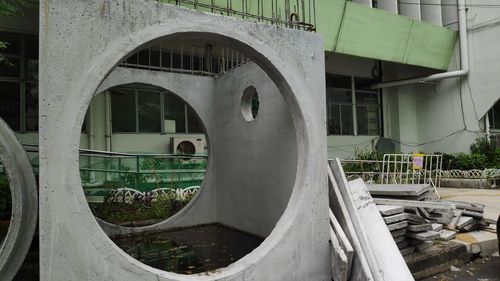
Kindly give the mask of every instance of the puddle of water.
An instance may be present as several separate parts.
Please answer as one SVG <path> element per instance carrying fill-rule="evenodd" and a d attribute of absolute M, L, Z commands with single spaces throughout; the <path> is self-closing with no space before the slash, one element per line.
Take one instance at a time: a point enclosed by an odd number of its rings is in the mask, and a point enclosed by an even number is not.
<path fill-rule="evenodd" d="M 246 255 L 256 248 L 262 243 L 263 239 L 252 235 L 235 230 L 219 224 L 215 224 L 197 227 L 187 228 L 167 232 L 151 233 L 124 237 L 114 238 L 113 240 L 117 245 L 134 258 L 145 264 L 158 269 L 183 274 L 194 274 L 214 270 L 228 266 Z"/>

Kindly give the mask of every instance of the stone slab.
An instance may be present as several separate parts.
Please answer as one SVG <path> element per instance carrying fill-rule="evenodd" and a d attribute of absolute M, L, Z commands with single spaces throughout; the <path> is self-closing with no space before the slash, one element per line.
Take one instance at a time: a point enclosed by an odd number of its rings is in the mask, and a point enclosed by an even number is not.
<path fill-rule="evenodd" d="M 383 218 L 386 224 L 390 224 L 406 220 L 406 215 L 404 213 L 400 213 L 400 214 L 393 215 L 384 217 Z"/>
<path fill-rule="evenodd" d="M 395 242 L 395 243 L 399 243 L 406 240 L 406 238 L 403 234 L 402 236 L 394 237 L 393 238 Z"/>
<path fill-rule="evenodd" d="M 444 230 L 439 231 L 440 237 L 441 240 L 448 241 L 454 239 L 456 237 L 456 233 L 455 231 L 443 229 Z"/>
<path fill-rule="evenodd" d="M 439 238 L 440 236 L 441 235 L 437 232 L 433 231 L 424 231 L 426 232 L 421 232 L 417 233 L 413 232 L 408 232 L 406 233 L 406 237 L 407 237 L 423 241 L 431 241 Z"/>
<path fill-rule="evenodd" d="M 385 216 L 389 216 L 402 213 L 404 212 L 404 207 L 400 206 L 382 205 L 377 205 L 377 208 L 382 215 Z"/>
<path fill-rule="evenodd" d="M 393 230 L 403 229 L 407 227 L 408 226 L 408 222 L 406 221 L 400 221 L 402 222 L 398 222 L 391 224 L 387 225 L 389 231 L 395 231 Z"/>
<path fill-rule="evenodd" d="M 408 240 L 404 240 L 401 242 L 397 243 L 397 247 L 400 249 L 402 249 L 406 247 L 410 244 L 410 241 Z"/>
<path fill-rule="evenodd" d="M 406 233 L 406 228 L 402 228 L 404 229 L 394 230 L 396 231 L 391 231 L 391 235 L 394 237 L 404 236 Z"/>
<path fill-rule="evenodd" d="M 376 266 L 371 267 L 372 272 L 377 271 L 376 275 L 384 280 L 399 280 L 414 280 L 402 256 L 398 254 L 398 249 L 392 238 L 387 226 L 381 216 L 363 180 L 358 179 L 348 182 L 348 190 L 352 199 L 352 204 L 365 231 L 367 240 L 372 250 L 371 256 L 376 259 Z M 401 227 L 404 231 L 408 222 L 399 222 L 397 227 Z M 364 249 L 365 253 L 368 250 Z"/>
<path fill-rule="evenodd" d="M 429 230 L 432 230 L 432 225 L 430 224 L 411 224 L 407 226 L 407 230 L 411 232 L 421 232 Z"/>
<path fill-rule="evenodd" d="M 432 230 L 435 231 L 439 232 L 440 231 L 443 229 L 443 225 L 441 224 L 435 223 L 430 224 L 432 225 Z"/>
<path fill-rule="evenodd" d="M 456 225 L 457 228 L 463 228 L 468 225 L 472 224 L 474 221 L 475 220 L 471 217 L 465 216 L 462 215 L 459 219 Z"/>
<path fill-rule="evenodd" d="M 406 212 L 404 213 L 407 219 L 409 223 L 416 224 L 422 224 L 429 223 L 429 220 L 426 219 L 418 215 Z"/>
<path fill-rule="evenodd" d="M 376 196 L 380 195 L 399 196 L 418 196 L 426 192 L 433 187 L 427 184 L 368 184 L 367 187 L 369 191 L 372 196 L 376 195 Z"/>

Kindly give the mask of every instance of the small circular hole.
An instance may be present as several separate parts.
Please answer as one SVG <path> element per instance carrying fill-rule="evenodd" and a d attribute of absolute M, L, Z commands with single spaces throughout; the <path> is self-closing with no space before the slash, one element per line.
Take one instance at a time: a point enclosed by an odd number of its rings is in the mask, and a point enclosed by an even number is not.
<path fill-rule="evenodd" d="M 257 117 L 260 105 L 260 102 L 258 94 L 254 86 L 249 86 L 244 90 L 241 102 L 241 106 L 242 114 L 244 118 L 247 122 L 251 122 L 252 121 Z"/>

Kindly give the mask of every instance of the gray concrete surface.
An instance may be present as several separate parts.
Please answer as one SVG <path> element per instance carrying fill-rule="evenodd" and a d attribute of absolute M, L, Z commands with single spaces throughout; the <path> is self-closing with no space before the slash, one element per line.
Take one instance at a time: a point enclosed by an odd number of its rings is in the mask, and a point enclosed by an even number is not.
<path fill-rule="evenodd" d="M 322 40 L 315 34 L 202 13 L 145 0 L 105 0 L 91 1 L 69 0 L 48 0 L 40 3 L 40 109 L 40 259 L 40 277 L 41 281 L 76 280 L 307 280 L 329 280 L 331 263 L 329 254 L 328 203 L 325 167 L 326 154 L 324 50 Z M 190 39 L 196 38 L 224 43 L 243 53 L 261 67 L 276 85 L 283 97 L 284 104 L 269 96 L 270 105 L 262 104 L 263 118 L 269 105 L 288 110 L 288 115 L 283 115 L 281 126 L 260 122 L 246 124 L 233 119 L 215 124 L 231 127 L 244 126 L 256 133 L 249 140 L 216 128 L 214 135 L 209 136 L 211 153 L 216 162 L 224 160 L 223 154 L 239 159 L 230 167 L 232 172 L 269 161 L 273 164 L 282 161 L 291 161 L 273 170 L 251 167 L 254 173 L 238 172 L 243 179 L 222 176 L 226 171 L 219 169 L 214 170 L 215 188 L 225 191 L 231 188 L 231 198 L 219 197 L 218 190 L 215 205 L 217 217 L 225 222 L 262 233 L 271 232 L 264 242 L 250 254 L 226 268 L 205 274 L 188 276 L 164 272 L 144 265 L 128 256 L 110 241 L 94 218 L 88 206 L 81 186 L 78 163 L 78 152 L 81 127 L 89 102 L 103 80 L 122 59 L 143 45 L 159 38 L 174 40 L 179 37 Z M 276 203 L 262 200 L 258 188 L 253 193 L 238 189 L 255 185 L 241 183 L 247 180 L 259 183 L 268 181 Z M 295 135 L 282 145 L 290 150 L 285 158 L 272 151 L 273 135 Z M 218 93 L 220 95 L 235 95 L 224 106 L 218 107 L 213 103 L 205 104 L 218 109 L 217 118 L 226 118 L 224 108 L 234 106 L 241 92 Z M 247 196 L 257 214 L 251 214 L 240 209 L 241 196 Z M 255 141 L 265 148 L 255 152 Z M 232 83 L 236 91 L 245 83 Z M 227 180 L 220 186 L 216 183 L 219 177 Z M 237 119 L 234 108 L 227 112 Z M 203 191 L 193 204 L 202 200 Z M 287 178 L 282 183 L 274 178 Z M 270 222 L 278 220 L 273 229 Z M 231 204 L 220 200 L 235 200 Z M 219 142 L 231 147 L 220 147 Z M 271 128 L 281 132 L 270 132 Z"/>
<path fill-rule="evenodd" d="M 38 213 L 38 206 L 37 185 L 30 161 L 23 148 L 16 138 L 14 133 L 4 121 L 0 118 L 0 160 L 6 172 L 8 179 L 11 192 L 12 214 L 8 231 L 0 246 L 0 280 L 11 281 L 21 266 L 29 249 L 36 226 Z"/>
<path fill-rule="evenodd" d="M 500 189 L 492 189 L 488 190 L 482 189 L 473 189 L 451 188 L 445 187 L 447 188 L 440 188 L 439 192 L 443 200 L 463 201 L 471 203 L 477 203 L 485 205 L 484 213 L 484 217 L 490 219 L 497 220 L 500 213 Z"/>

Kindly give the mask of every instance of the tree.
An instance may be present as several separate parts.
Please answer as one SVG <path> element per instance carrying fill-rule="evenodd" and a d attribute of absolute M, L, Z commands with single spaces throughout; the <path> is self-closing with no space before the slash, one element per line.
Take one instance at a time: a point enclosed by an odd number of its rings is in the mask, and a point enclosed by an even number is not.
<path fill-rule="evenodd" d="M 22 15 L 22 9 L 25 8 L 31 7 L 37 3 L 39 1 L 33 0 L 0 0 L 0 17 Z M 1 51 L 6 48 L 9 43 L 8 42 L 0 41 L 0 51 Z M 4 56 L 0 53 L 0 62 L 5 62 L 6 60 Z"/>
<path fill-rule="evenodd" d="M 30 0 L 0 0 L 0 16 L 13 16 L 17 15 L 22 14 L 22 8 L 25 7 L 30 7 L 36 3 L 38 1 Z"/>

